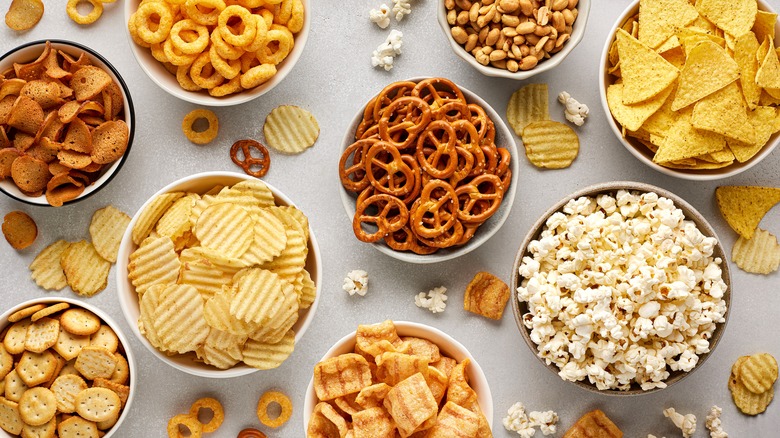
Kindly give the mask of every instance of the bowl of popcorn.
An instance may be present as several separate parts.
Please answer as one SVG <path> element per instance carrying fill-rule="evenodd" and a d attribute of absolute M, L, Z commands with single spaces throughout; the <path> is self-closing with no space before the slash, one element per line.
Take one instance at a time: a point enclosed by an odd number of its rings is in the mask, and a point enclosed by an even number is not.
<path fill-rule="evenodd" d="M 308 0 L 288 0 L 273 2 L 254 0 L 226 3 L 221 0 L 210 0 L 142 2 L 131 0 L 125 2 L 124 13 L 131 50 L 139 64 L 150 79 L 168 93 L 180 99 L 196 104 L 210 106 L 230 106 L 250 101 L 270 91 L 288 75 L 302 54 L 308 37 L 311 18 Z"/>
<path fill-rule="evenodd" d="M 764 1 L 748 1 L 710 0 L 693 3 L 656 1 L 632 2 L 616 21 L 605 43 L 600 63 L 600 92 L 602 105 L 613 133 L 630 153 L 646 165 L 664 174 L 690 180 L 716 180 L 736 175 L 754 166 L 771 154 L 780 142 L 780 129 L 775 114 L 780 102 L 780 62 L 775 51 L 775 35 L 780 29 L 771 7 Z"/>
<path fill-rule="evenodd" d="M 480 97 L 445 78 L 423 77 L 390 83 L 365 104 L 354 118 L 343 139 L 339 170 L 341 199 L 356 238 L 397 259 L 412 263 L 433 263 L 453 259 L 476 249 L 497 232 L 508 217 L 516 190 L 519 161 L 513 136 L 500 116 Z"/>
<path fill-rule="evenodd" d="M 61 40 L 42 40 L 24 44 L 11 50 L 0 57 L 0 118 L 0 191 L 16 200 L 34 205 L 59 207 L 87 198 L 108 184 L 119 171 L 127 158 L 134 135 L 134 108 L 127 86 L 117 70 L 102 56 L 90 48 L 74 42 Z"/>
<path fill-rule="evenodd" d="M 181 179 L 164 187 L 148 200 L 133 217 L 121 242 L 117 262 L 117 281 L 120 304 L 128 324 L 147 349 L 168 365 L 194 375 L 213 378 L 229 378 L 278 367 L 289 357 L 312 321 L 317 308 L 321 279 L 319 246 L 306 217 L 282 192 L 258 179 L 231 172 L 205 172 Z"/>
<path fill-rule="evenodd" d="M 463 345 L 442 331 L 419 323 L 387 320 L 381 323 L 358 326 L 357 330 L 339 340 L 314 367 L 314 374 L 307 389 L 303 411 L 304 426 L 309 436 L 326 436 L 343 435 L 350 429 L 357 436 L 393 436 L 394 432 L 406 436 L 423 433 L 427 436 L 451 436 L 452 430 L 461 430 L 464 436 L 489 436 L 492 427 L 493 409 L 492 396 L 484 373 L 473 357 Z"/>
<path fill-rule="evenodd" d="M 516 322 L 528 346 L 545 365 L 563 379 L 591 391 L 615 395 L 633 395 L 657 391 L 681 380 L 701 366 L 715 348 L 725 328 L 730 302 L 730 277 L 726 254 L 713 229 L 702 215 L 681 198 L 659 187 L 637 182 L 611 182 L 591 186 L 564 198 L 549 209 L 534 225 L 524 240 L 515 260 L 512 282 L 512 303 Z"/>
<path fill-rule="evenodd" d="M 54 297 L 33 299 L 14 306 L 0 315 L 0 330 L 3 334 L 3 341 L 0 345 L 0 378 L 3 378 L 5 390 L 0 399 L 0 437 L 28 436 L 114 436 L 129 412 L 136 392 L 136 372 L 135 361 L 127 339 L 113 319 L 94 306 L 70 298 Z"/>
<path fill-rule="evenodd" d="M 584 36 L 590 5 L 590 0 L 497 0 L 493 1 L 441 0 L 438 7 L 438 21 L 453 51 L 485 76 L 523 80 L 556 67 L 577 46 Z"/>

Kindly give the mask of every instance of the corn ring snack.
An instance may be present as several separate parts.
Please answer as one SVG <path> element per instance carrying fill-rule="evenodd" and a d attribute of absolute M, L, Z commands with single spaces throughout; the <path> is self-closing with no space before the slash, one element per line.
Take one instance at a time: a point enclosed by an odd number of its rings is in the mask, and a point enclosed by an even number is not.
<path fill-rule="evenodd" d="M 200 438 L 202 434 L 202 426 L 197 417 L 187 414 L 179 414 L 170 419 L 167 426 L 167 430 L 169 438 L 183 438 L 187 437 L 194 438 Z M 184 426 L 191 433 L 188 435 L 183 434 L 180 430 L 180 426 Z"/>
<path fill-rule="evenodd" d="M 209 44 L 210 35 L 207 27 L 196 22 L 190 19 L 184 19 L 175 23 L 171 28 L 169 35 L 171 42 L 181 53 L 190 55 L 202 53 Z M 197 38 L 191 41 L 185 41 L 181 35 L 181 31 L 191 31 L 197 33 Z"/>
<path fill-rule="evenodd" d="M 159 2 L 149 2 L 141 5 L 135 13 L 135 21 L 138 37 L 149 44 L 161 43 L 166 40 L 173 24 L 173 15 L 167 4 Z M 153 17 L 157 16 L 159 20 L 156 27 L 153 31 L 154 24 Z"/>
<path fill-rule="evenodd" d="M 235 93 L 244 89 L 241 84 L 241 76 L 236 75 L 233 79 L 219 86 L 211 88 L 208 91 L 211 96 L 219 97 Z"/>
<path fill-rule="evenodd" d="M 135 23 L 135 18 L 136 16 L 134 12 L 130 18 L 128 22 L 128 30 L 132 39 L 134 43 L 140 46 L 148 49 L 151 45 L 147 43 L 140 38 L 138 34 L 137 27 Z"/>
<path fill-rule="evenodd" d="M 189 69 L 190 65 L 183 65 L 177 67 L 176 73 L 176 77 L 179 84 L 184 90 L 191 91 L 198 91 L 203 89 L 193 82 L 189 75 Z"/>
<path fill-rule="evenodd" d="M 187 0 L 184 6 L 184 9 L 187 16 L 202 25 L 216 25 L 218 22 L 219 13 L 227 7 L 223 0 Z M 204 12 L 203 9 L 213 9 L 209 12 Z"/>
<path fill-rule="evenodd" d="M 291 16 L 287 23 L 287 27 L 292 33 L 296 33 L 302 30 L 304 22 L 304 9 L 303 5 L 302 0 L 293 0 L 292 8 L 291 12 Z"/>
<path fill-rule="evenodd" d="M 210 409 L 213 413 L 212 420 L 205 424 L 201 423 L 203 433 L 211 433 L 215 431 L 220 427 L 224 420 L 224 411 L 223 407 L 219 401 L 213 398 L 206 397 L 199 399 L 192 404 L 190 410 L 190 415 L 197 420 L 200 409 Z"/>
<path fill-rule="evenodd" d="M 254 40 L 256 32 L 256 23 L 248 9 L 238 5 L 230 5 L 220 12 L 218 19 L 218 30 L 225 41 L 235 46 L 243 47 L 249 44 Z M 234 18 L 238 18 L 241 23 L 234 26 L 242 30 L 239 34 L 232 33 L 232 28 L 228 26 L 228 21 Z"/>
<path fill-rule="evenodd" d="M 214 69 L 226 79 L 231 80 L 241 73 L 241 64 L 240 60 L 231 60 L 229 61 L 223 58 L 217 53 L 216 49 L 212 46 L 209 50 L 209 58 Z"/>
<path fill-rule="evenodd" d="M 284 25 L 286 25 L 290 19 L 292 15 L 292 0 L 283 0 L 282 2 L 274 6 L 274 23 Z"/>
<path fill-rule="evenodd" d="M 240 77 L 241 85 L 243 88 L 248 89 L 253 88 L 264 83 L 273 77 L 276 73 L 277 69 L 273 64 L 261 64 L 250 69 Z"/>
<path fill-rule="evenodd" d="M 294 41 L 292 34 L 288 29 L 274 26 L 268 31 L 264 46 L 257 51 L 257 56 L 261 63 L 266 64 L 271 64 L 276 65 L 282 62 L 289 54 L 292 49 Z M 277 46 L 275 50 L 271 47 Z"/>
<path fill-rule="evenodd" d="M 212 88 L 221 85 L 224 81 L 225 78 L 218 73 L 213 67 L 208 53 L 201 53 L 191 66 L 189 74 L 195 84 L 203 88 Z M 203 74 L 207 74 L 208 76 L 204 78 Z"/>
<path fill-rule="evenodd" d="M 164 55 L 170 63 L 176 66 L 190 66 L 194 63 L 198 56 L 198 54 L 185 54 L 179 51 L 175 46 L 170 38 L 165 40 L 162 44 Z M 152 48 L 153 52 L 154 48 Z"/>
<path fill-rule="evenodd" d="M 184 118 L 182 124 L 182 129 L 186 137 L 192 142 L 198 144 L 206 144 L 212 141 L 218 135 L 219 123 L 216 114 L 209 110 L 203 109 L 196 109 L 187 114 Z M 191 128 L 197 119 L 205 119 L 208 123 L 208 128 L 201 132 L 196 132 Z"/>
<path fill-rule="evenodd" d="M 260 422 L 266 426 L 273 428 L 278 428 L 288 421 L 292 414 L 292 404 L 289 398 L 283 393 L 276 391 L 267 391 L 259 398 L 257 409 L 257 415 Z M 279 416 L 273 419 L 268 416 L 268 408 L 271 403 L 276 403 L 280 405 L 281 409 Z"/>
<path fill-rule="evenodd" d="M 221 32 L 217 31 L 213 31 L 210 38 L 213 45 L 221 56 L 226 59 L 238 59 L 245 53 L 243 49 L 234 46 L 226 42 L 221 36 Z"/>
<path fill-rule="evenodd" d="M 257 52 L 260 48 L 264 47 L 267 36 L 268 29 L 270 26 L 266 21 L 261 15 L 252 15 L 255 19 L 256 23 L 256 31 L 254 40 L 250 44 L 243 46 L 247 53 L 253 53 Z M 270 11 L 264 10 L 262 11 L 269 12 L 271 21 L 272 21 L 273 17 Z"/>
<path fill-rule="evenodd" d="M 68 0 L 66 10 L 69 17 L 78 24 L 90 24 L 95 22 L 102 15 L 103 9 L 102 1 L 96 0 Z M 87 15 L 83 15 L 77 10 L 77 6 L 83 2 L 89 2 L 92 6 L 92 10 Z"/>
<path fill-rule="evenodd" d="M 169 60 L 165 53 L 163 49 L 163 44 L 159 43 L 154 43 L 156 44 L 151 44 L 150 48 L 152 56 L 161 63 L 165 63 L 169 62 Z"/>

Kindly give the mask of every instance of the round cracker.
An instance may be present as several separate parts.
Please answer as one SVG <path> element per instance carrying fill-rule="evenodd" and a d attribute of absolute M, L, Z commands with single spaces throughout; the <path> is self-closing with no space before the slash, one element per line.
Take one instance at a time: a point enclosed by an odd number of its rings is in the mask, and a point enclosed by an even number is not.
<path fill-rule="evenodd" d="M 18 310 L 20 311 L 15 312 L 8 317 L 8 322 L 14 323 L 20 321 L 25 318 L 26 318 L 45 308 L 47 306 L 44 304 L 36 304 L 22 309 Z"/>
<path fill-rule="evenodd" d="M 79 308 L 75 308 L 64 311 L 60 318 L 60 322 L 63 328 L 70 333 L 83 336 L 92 335 L 100 329 L 101 325 L 100 319 L 90 311 Z"/>
<path fill-rule="evenodd" d="M 60 412 L 67 413 L 72 413 L 76 411 L 75 404 L 76 396 L 81 392 L 89 388 L 86 382 L 78 375 L 69 374 L 59 376 L 53 383 L 50 388 L 54 394 L 56 399 L 57 408 Z"/>
<path fill-rule="evenodd" d="M 13 211 L 5 215 L 2 227 L 2 231 L 6 240 L 15 249 L 20 250 L 28 247 L 33 244 L 38 234 L 37 226 L 35 222 L 30 216 L 23 212 L 19 211 Z"/>
<path fill-rule="evenodd" d="M 91 335 L 90 340 L 90 346 L 95 346 L 102 347 L 111 352 L 116 352 L 119 344 L 118 338 L 112 329 L 106 325 L 101 325 L 98 331 Z"/>
<path fill-rule="evenodd" d="M 24 393 L 19 401 L 19 410 L 20 418 L 27 424 L 34 426 L 40 426 L 46 424 L 53 418 L 57 411 L 57 403 L 54 393 L 49 389 L 42 387 L 36 387 L 30 389 Z"/>
<path fill-rule="evenodd" d="M 76 412 L 82 417 L 88 420 L 97 422 L 108 420 L 116 416 L 121 408 L 121 401 L 118 395 L 113 391 L 107 388 L 97 387 L 92 387 L 80 392 L 76 397 L 75 402 Z"/>
<path fill-rule="evenodd" d="M 63 303 L 58 303 L 47 307 L 32 314 L 31 319 L 32 322 L 35 322 L 42 318 L 53 314 L 58 312 L 62 310 L 68 309 L 70 307 L 69 303 L 61 302 Z"/>
<path fill-rule="evenodd" d="M 303 152 L 314 144 L 318 138 L 320 129 L 317 120 L 308 110 L 292 105 L 283 105 L 273 109 L 267 117 L 263 126 L 263 132 L 268 145 L 281 153 L 290 154 L 297 154 Z"/>

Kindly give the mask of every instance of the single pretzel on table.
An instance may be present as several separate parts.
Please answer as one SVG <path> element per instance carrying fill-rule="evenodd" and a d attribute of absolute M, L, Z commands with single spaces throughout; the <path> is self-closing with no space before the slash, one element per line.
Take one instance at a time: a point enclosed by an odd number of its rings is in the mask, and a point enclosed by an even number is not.
<path fill-rule="evenodd" d="M 266 175 L 270 167 L 270 157 L 267 149 L 260 143 L 254 140 L 248 139 L 238 141 L 233 144 L 230 150 L 230 155 L 233 162 L 244 170 L 244 172 L 253 177 L 260 178 Z M 238 156 L 239 150 L 243 154 L 243 159 Z M 253 155 L 253 152 L 257 154 L 258 156 Z"/>

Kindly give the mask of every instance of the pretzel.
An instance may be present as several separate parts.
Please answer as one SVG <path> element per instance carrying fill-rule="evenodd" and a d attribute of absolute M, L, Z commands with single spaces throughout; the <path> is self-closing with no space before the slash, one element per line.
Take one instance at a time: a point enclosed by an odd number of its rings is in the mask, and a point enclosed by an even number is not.
<path fill-rule="evenodd" d="M 457 186 L 458 183 L 468 177 L 471 173 L 474 167 L 475 160 L 474 155 L 464 148 L 456 145 L 456 151 L 458 155 L 458 160 L 455 172 L 449 177 L 449 183 L 453 186 Z M 483 165 L 484 163 L 484 155 L 483 157 Z M 481 151 L 481 149 L 477 148 L 476 149 Z"/>
<path fill-rule="evenodd" d="M 231 147 L 230 152 L 231 160 L 240 167 L 249 175 L 258 178 L 264 177 L 270 168 L 270 157 L 268 151 L 265 146 L 254 140 L 248 139 L 236 141 Z M 259 152 L 259 158 L 252 155 L 253 151 Z M 239 158 L 239 150 L 242 152 L 243 159 Z"/>
<path fill-rule="evenodd" d="M 398 196 L 407 194 L 413 190 L 415 182 L 415 178 L 411 169 L 403 160 L 401 155 L 395 147 L 388 143 L 383 141 L 377 141 L 371 146 L 366 155 L 365 160 L 365 169 L 369 180 L 371 184 L 377 191 L 388 194 Z M 380 170 L 385 173 L 378 178 L 375 170 Z M 402 178 L 395 178 L 400 175 Z"/>
<path fill-rule="evenodd" d="M 412 212 L 411 219 L 411 228 L 418 236 L 428 238 L 433 238 L 441 235 L 457 221 L 457 213 L 459 209 L 459 201 L 455 189 L 445 181 L 436 179 L 430 181 L 423 188 L 419 199 L 420 205 Z M 446 211 L 448 207 L 451 211 Z"/>
<path fill-rule="evenodd" d="M 455 191 L 460 207 L 457 213 L 458 218 L 462 221 L 468 223 L 482 223 L 492 216 L 498 209 L 503 198 L 504 192 L 503 184 L 501 180 L 498 176 L 489 174 L 484 174 L 475 178 L 467 184 L 458 187 Z"/>
<path fill-rule="evenodd" d="M 404 96 L 393 101 L 383 112 L 379 122 L 379 135 L 381 139 L 390 143 L 399 149 L 403 149 L 414 144 L 418 134 L 425 129 L 431 119 L 431 107 L 421 99 L 409 96 Z M 401 134 L 400 139 L 394 135 Z M 419 111 L 419 115 L 415 113 L 415 109 Z"/>
<path fill-rule="evenodd" d="M 366 172 L 364 159 L 369 149 L 378 140 L 374 139 L 357 140 L 346 149 L 340 158 L 339 165 L 339 175 L 343 186 L 348 190 L 355 192 L 359 192 L 371 185 Z M 350 155 L 352 158 L 352 164 L 348 165 Z"/>
<path fill-rule="evenodd" d="M 368 104 L 364 113 L 364 121 L 366 118 L 366 113 L 371 106 L 372 110 L 372 121 L 378 121 L 380 120 L 385 109 L 395 100 L 401 97 L 411 96 L 412 91 L 417 84 L 410 81 L 400 81 L 392 83 L 387 86 Z"/>
<path fill-rule="evenodd" d="M 426 79 L 419 82 L 412 91 L 412 96 L 421 98 L 436 109 L 440 108 L 449 101 L 456 100 L 467 104 L 465 97 L 460 89 L 451 81 L 447 79 L 438 77 Z"/>
<path fill-rule="evenodd" d="M 417 142 L 416 157 L 422 169 L 434 178 L 449 178 L 455 171 L 458 159 L 455 147 L 456 139 L 456 134 L 452 125 L 446 121 L 436 120 L 429 124 L 418 138 Z"/>
<path fill-rule="evenodd" d="M 357 205 L 356 212 L 353 221 L 353 230 L 357 238 L 364 242 L 370 243 L 378 241 L 387 235 L 402 228 L 409 219 L 409 212 L 405 204 L 395 197 L 385 194 L 377 194 L 367 198 Z M 377 231 L 373 233 L 369 233 L 364 230 L 362 226 L 363 223 L 373 224 L 377 227 Z M 398 215 L 391 215 L 392 210 L 398 210 Z M 377 212 L 373 214 L 368 212 L 373 208 Z"/>

